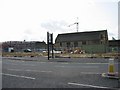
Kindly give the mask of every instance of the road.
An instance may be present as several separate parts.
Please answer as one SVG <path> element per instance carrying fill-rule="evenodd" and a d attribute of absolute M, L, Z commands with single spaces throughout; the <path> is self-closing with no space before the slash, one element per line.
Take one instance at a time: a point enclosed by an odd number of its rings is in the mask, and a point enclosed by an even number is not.
<path fill-rule="evenodd" d="M 38 57 L 40 58 L 32 57 L 28 57 L 26 58 L 3 58 L 2 61 L 2 88 L 108 88 L 106 89 L 113 88 L 118 88 L 118 80 L 114 79 L 105 78 L 101 77 L 102 72 L 103 73 L 106 73 L 108 70 L 108 59 L 100 59 L 94 58 L 96 59 L 86 58 L 80 58 L 82 59 L 76 58 L 70 58 L 52 59 L 48 61 L 46 57 Z M 118 69 L 118 64 L 115 64 L 115 68 L 117 72 Z"/>

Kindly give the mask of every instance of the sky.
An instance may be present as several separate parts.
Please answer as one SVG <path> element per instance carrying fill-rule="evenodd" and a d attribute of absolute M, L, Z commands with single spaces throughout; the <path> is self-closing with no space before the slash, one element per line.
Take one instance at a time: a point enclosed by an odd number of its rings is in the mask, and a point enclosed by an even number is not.
<path fill-rule="evenodd" d="M 76 25 L 72 25 L 71 27 L 67 27 L 70 25 L 76 22 L 78 16 L 79 28 L 79 32 L 89 31 L 106 30 L 106 28 L 108 32 L 108 36 L 111 41 L 112 37 L 116 38 L 114 39 L 118 39 L 118 1 L 120 0 L 0 0 L 0 42 L 9 41 L 25 41 L 23 40 L 30 41 L 47 41 L 47 32 L 53 33 L 54 37 L 54 41 L 58 34 L 63 33 L 68 33 L 77 32 L 76 27 Z"/>

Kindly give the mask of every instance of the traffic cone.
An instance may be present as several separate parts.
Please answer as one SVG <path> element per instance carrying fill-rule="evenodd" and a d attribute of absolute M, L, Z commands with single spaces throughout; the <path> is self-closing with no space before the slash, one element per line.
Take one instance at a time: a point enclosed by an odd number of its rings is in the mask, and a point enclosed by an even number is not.
<path fill-rule="evenodd" d="M 108 71 L 107 73 L 102 73 L 102 77 L 112 78 L 115 79 L 119 79 L 120 78 L 117 71 L 116 73 L 115 71 L 114 58 L 110 58 L 109 60 Z"/>
<path fill-rule="evenodd" d="M 115 74 L 115 70 L 114 63 L 114 59 L 110 58 L 112 59 L 109 59 L 108 72 L 109 77 L 110 76 L 114 76 Z"/>

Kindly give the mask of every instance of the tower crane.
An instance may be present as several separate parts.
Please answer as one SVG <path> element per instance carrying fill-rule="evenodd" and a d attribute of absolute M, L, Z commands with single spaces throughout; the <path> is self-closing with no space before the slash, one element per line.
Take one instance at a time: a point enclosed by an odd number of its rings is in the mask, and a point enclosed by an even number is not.
<path fill-rule="evenodd" d="M 78 33 L 79 26 L 78 17 L 77 20 L 75 23 L 69 25 L 68 27 L 72 27 L 71 26 L 76 24 L 76 29 Z"/>

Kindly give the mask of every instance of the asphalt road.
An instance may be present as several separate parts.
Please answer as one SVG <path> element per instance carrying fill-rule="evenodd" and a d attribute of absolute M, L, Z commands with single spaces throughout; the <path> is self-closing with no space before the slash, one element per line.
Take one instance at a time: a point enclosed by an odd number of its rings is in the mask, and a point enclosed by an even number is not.
<path fill-rule="evenodd" d="M 26 57 L 27 58 L 20 57 L 18 58 L 14 57 L 12 58 L 3 58 L 2 61 L 2 73 L 1 72 L 2 76 L 2 88 L 105 88 L 109 89 L 110 88 L 118 88 L 118 83 L 119 83 L 117 79 L 102 78 L 101 74 L 104 73 L 108 72 L 108 59 L 101 59 L 93 58 L 95 59 L 87 58 L 75 58 L 71 58 L 51 59 L 48 62 L 47 58 L 43 57 L 32 57 L 34 58 Z M 115 67 L 116 71 L 118 71 L 118 65 L 116 62 Z"/>

